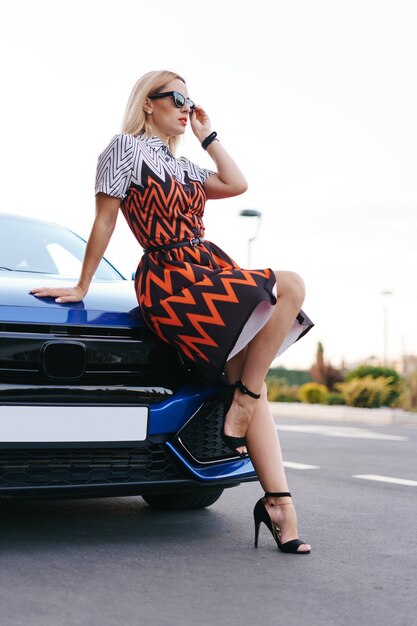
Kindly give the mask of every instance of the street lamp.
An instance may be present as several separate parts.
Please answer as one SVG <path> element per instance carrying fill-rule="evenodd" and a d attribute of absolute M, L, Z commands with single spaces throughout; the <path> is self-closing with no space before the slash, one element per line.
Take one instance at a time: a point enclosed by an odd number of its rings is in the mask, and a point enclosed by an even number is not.
<path fill-rule="evenodd" d="M 251 256 L 251 247 L 252 243 L 256 238 L 258 234 L 260 225 L 260 219 L 262 215 L 260 211 L 253 209 L 244 209 L 239 212 L 239 216 L 244 217 L 257 218 L 257 226 L 254 235 L 248 239 L 247 263 L 247 267 L 250 268 Z"/>
<path fill-rule="evenodd" d="M 392 296 L 393 292 L 389 290 L 380 292 L 383 298 L 384 305 L 383 308 L 383 364 L 385 368 L 388 363 L 388 314 L 387 297 Z"/>

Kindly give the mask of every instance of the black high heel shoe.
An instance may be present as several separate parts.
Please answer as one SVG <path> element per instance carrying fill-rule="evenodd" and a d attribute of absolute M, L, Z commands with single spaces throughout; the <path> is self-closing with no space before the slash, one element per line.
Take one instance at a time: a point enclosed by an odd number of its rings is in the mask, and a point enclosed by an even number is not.
<path fill-rule="evenodd" d="M 249 453 L 241 453 L 237 451 L 238 447 L 246 446 L 246 437 L 241 437 L 229 436 L 224 433 L 224 429 L 225 419 L 233 400 L 235 387 L 243 394 L 245 394 L 255 399 L 259 399 L 261 394 L 256 394 L 248 389 L 242 382 L 240 379 L 233 385 L 228 385 L 222 395 L 224 411 L 223 424 L 222 432 L 221 436 L 225 444 L 234 452 L 238 454 L 242 458 L 247 458 Z"/>
<path fill-rule="evenodd" d="M 264 500 L 268 497 L 291 497 L 290 492 L 272 493 L 267 492 L 256 504 L 254 510 L 255 536 L 255 540 L 254 544 L 257 549 L 258 545 L 259 529 L 262 521 L 269 529 L 280 551 L 293 554 L 309 554 L 312 550 L 302 551 L 298 551 L 298 548 L 302 545 L 306 545 L 306 543 L 300 539 L 291 540 L 283 544 L 280 540 L 280 530 L 272 521 L 265 506 Z"/>

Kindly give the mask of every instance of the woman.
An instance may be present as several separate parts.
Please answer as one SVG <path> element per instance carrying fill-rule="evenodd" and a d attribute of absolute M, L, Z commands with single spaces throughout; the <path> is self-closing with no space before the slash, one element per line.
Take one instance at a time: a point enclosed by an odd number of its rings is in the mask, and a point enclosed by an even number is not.
<path fill-rule="evenodd" d="M 222 250 L 204 238 L 203 212 L 206 199 L 228 198 L 243 193 L 247 188 L 246 180 L 213 131 L 207 114 L 189 98 L 187 87 L 182 77 L 170 71 L 155 71 L 145 75 L 135 85 L 127 105 L 122 134 L 115 136 L 99 158 L 96 185 L 96 216 L 89 239 L 78 285 L 69 289 L 36 288 L 31 292 L 39 297 L 51 296 L 61 303 L 81 301 L 86 294 L 93 276 L 110 240 L 120 208 L 144 251 L 135 279 L 135 289 L 145 321 L 161 339 L 177 347 L 185 359 L 208 379 L 213 380 L 224 373 L 229 384 L 224 390 L 225 414 L 222 439 L 242 457 L 249 453 L 266 495 L 255 506 L 255 546 L 260 523 L 266 523 L 281 550 L 298 554 L 310 553 L 310 546 L 298 539 L 296 514 L 288 490 L 277 433 L 267 400 L 265 378 L 270 365 L 277 354 L 311 328 L 312 323 L 300 310 L 304 297 L 304 286 L 301 278 L 293 272 L 265 270 L 243 270 Z M 175 149 L 188 124 L 197 138 L 214 162 L 216 171 L 201 168 L 184 158 L 174 158 Z"/>

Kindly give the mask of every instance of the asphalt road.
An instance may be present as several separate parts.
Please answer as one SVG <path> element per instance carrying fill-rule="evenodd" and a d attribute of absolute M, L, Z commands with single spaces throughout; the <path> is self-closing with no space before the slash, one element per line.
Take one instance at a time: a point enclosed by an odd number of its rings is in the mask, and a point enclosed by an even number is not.
<path fill-rule="evenodd" d="M 312 544 L 313 552 L 306 557 L 278 553 L 270 535 L 262 525 L 259 550 L 253 548 L 252 507 L 262 491 L 256 482 L 226 492 L 218 502 L 204 511 L 169 513 L 151 511 L 140 498 L 132 498 L 46 502 L 1 502 L 0 507 L 0 626 L 146 625 L 161 626 L 280 624 L 287 626 L 414 626 L 417 622 L 416 565 L 417 475 L 417 427 L 335 424 L 291 419 L 281 421 L 280 435 L 288 468 L 287 473 L 298 511 L 301 536 Z"/>

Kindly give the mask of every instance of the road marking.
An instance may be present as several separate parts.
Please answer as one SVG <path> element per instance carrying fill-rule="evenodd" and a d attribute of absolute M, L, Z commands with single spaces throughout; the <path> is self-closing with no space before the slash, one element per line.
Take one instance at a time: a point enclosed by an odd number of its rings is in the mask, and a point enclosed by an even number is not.
<path fill-rule="evenodd" d="M 368 439 L 392 441 L 408 441 L 408 437 L 403 436 L 389 435 L 368 430 L 363 428 L 326 425 L 287 425 L 283 424 L 276 426 L 278 430 L 289 432 L 303 433 L 307 433 L 330 437 L 362 439 Z"/>
<path fill-rule="evenodd" d="M 292 469 L 304 470 L 315 469 L 319 469 L 319 466 L 305 464 L 293 462 L 285 461 L 283 463 L 284 467 Z"/>
<path fill-rule="evenodd" d="M 360 479 L 389 483 L 402 485 L 409 486 L 417 486 L 417 481 L 415 480 L 404 479 L 386 476 L 376 475 L 355 475 L 352 477 Z"/>

